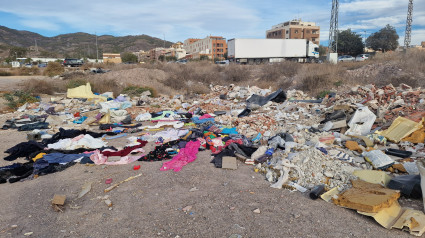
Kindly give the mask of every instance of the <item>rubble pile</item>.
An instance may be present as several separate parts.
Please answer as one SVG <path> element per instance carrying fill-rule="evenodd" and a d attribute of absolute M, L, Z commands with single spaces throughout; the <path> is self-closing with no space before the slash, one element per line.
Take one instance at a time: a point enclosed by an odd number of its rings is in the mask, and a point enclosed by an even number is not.
<path fill-rule="evenodd" d="M 357 86 L 346 92 L 331 93 L 322 99 L 312 98 L 298 90 L 283 91 L 251 87 L 210 85 L 211 93 L 192 97 L 163 95 L 153 98 L 148 91 L 132 98 L 126 95 L 115 96 L 111 92 L 93 93 L 89 84 L 68 90 L 66 97 L 55 97 L 36 103 L 23 104 L 3 126 L 4 130 L 28 131 L 28 141 L 20 143 L 5 152 L 10 155 L 3 159 L 10 161 L 23 157 L 27 159 L 27 163 L 16 163 L 0 168 L 0 183 L 23 181 L 63 170 L 76 164 L 116 165 L 132 163 L 136 161 L 164 161 L 161 170 L 173 170 L 177 172 L 197 159 L 198 151 L 209 150 L 213 158 L 212 162 L 216 168 L 236 169 L 236 159 L 264 175 L 272 188 L 297 190 L 301 192 L 314 191 L 314 197 L 320 197 L 319 191 L 323 192 L 322 199 L 353 209 L 367 205 L 360 203 L 350 207 L 358 188 L 352 186 L 353 181 L 364 181 L 380 185 L 364 185 L 370 193 L 378 192 L 393 178 L 421 175 L 422 160 L 425 156 L 425 129 L 423 125 L 425 113 L 425 90 L 402 84 L 398 87 L 391 85 L 380 87 L 373 85 Z M 411 233 L 421 235 L 425 230 L 425 214 L 414 213 L 419 225 L 410 228 Z M 358 211 L 375 213 L 396 203 L 398 192 L 388 192 L 393 195 L 390 205 L 376 204 L 379 209 Z M 127 138 L 128 144 L 124 147 L 115 147 L 114 141 L 119 138 Z M 143 147 L 148 143 L 156 143 L 155 149 L 146 153 Z M 405 180 L 414 181 L 419 187 L 422 180 Z M 361 196 L 368 196 L 362 192 Z"/>

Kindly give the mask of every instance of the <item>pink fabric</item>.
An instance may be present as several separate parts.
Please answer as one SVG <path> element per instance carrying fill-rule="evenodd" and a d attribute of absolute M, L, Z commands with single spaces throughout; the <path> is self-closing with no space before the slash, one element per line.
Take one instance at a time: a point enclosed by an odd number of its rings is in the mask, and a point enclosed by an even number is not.
<path fill-rule="evenodd" d="M 73 140 L 70 141 L 76 142 L 74 141 L 79 141 L 81 139 L 86 135 L 82 134 L 78 136 L 71 139 Z"/>
<path fill-rule="evenodd" d="M 107 151 L 113 152 L 115 151 L 108 149 L 103 150 L 105 151 L 95 150 L 93 153 L 90 157 L 90 158 L 94 163 L 98 165 L 102 164 L 111 165 L 117 165 L 128 164 L 138 160 L 139 158 L 143 156 L 144 155 L 130 156 L 122 156 L 120 160 L 118 161 L 108 161 L 108 156 L 103 155 L 102 152 Z M 137 148 L 133 150 L 132 149 L 131 153 L 142 153 L 145 151 L 141 148 Z"/>
<path fill-rule="evenodd" d="M 173 170 L 176 172 L 180 171 L 185 165 L 196 160 L 198 151 L 200 146 L 200 141 L 189 141 L 186 145 L 186 147 L 181 149 L 179 153 L 171 160 L 163 163 L 163 167 L 159 170 L 163 171 L 168 170 Z"/>
<path fill-rule="evenodd" d="M 205 114 L 200 117 L 199 118 L 200 120 L 210 118 L 214 118 L 212 116 L 208 114 Z"/>

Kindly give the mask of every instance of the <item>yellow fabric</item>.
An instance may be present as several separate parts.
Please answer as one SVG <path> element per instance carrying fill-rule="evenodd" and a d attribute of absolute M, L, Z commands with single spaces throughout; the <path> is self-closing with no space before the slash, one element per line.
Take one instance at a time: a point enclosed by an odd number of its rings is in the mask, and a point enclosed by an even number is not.
<path fill-rule="evenodd" d="M 97 103 L 100 102 L 107 101 L 107 98 L 105 97 L 93 94 L 90 83 L 85 84 L 87 85 L 82 85 L 78 87 L 74 88 L 68 89 L 67 93 L 67 97 L 70 98 L 86 98 L 90 100 L 94 100 L 96 104 Z"/>
<path fill-rule="evenodd" d="M 46 153 L 40 153 L 38 154 L 32 159 L 34 162 L 38 160 L 39 159 L 43 158 L 44 155 L 46 155 Z"/>

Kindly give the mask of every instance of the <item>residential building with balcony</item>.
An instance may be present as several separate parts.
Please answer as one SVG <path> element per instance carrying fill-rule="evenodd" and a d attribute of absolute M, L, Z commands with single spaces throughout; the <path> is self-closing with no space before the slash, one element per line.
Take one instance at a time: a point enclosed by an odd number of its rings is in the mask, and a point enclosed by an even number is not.
<path fill-rule="evenodd" d="M 183 49 L 185 49 L 188 56 L 194 59 L 199 59 L 202 55 L 206 55 L 211 59 L 215 59 L 220 60 L 224 59 L 227 52 L 227 44 L 226 39 L 220 36 L 208 36 L 203 39 L 198 39 L 190 38 L 185 40 L 183 44 Z"/>
<path fill-rule="evenodd" d="M 306 39 L 316 44 L 320 44 L 320 27 L 315 25 L 317 24 L 313 22 L 304 22 L 300 19 L 293 19 L 295 20 L 285 22 L 272 26 L 272 29 L 266 31 L 266 38 L 271 39 Z"/>

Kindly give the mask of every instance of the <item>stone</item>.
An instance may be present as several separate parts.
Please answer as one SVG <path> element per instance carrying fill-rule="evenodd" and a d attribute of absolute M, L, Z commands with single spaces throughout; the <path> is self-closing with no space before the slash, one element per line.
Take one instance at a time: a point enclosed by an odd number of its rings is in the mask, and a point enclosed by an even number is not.
<path fill-rule="evenodd" d="M 186 212 L 191 210 L 192 208 L 193 207 L 189 205 L 189 206 L 184 207 L 182 210 Z"/>
<path fill-rule="evenodd" d="M 258 209 L 253 210 L 253 213 L 260 214 L 261 213 L 260 209 L 256 208 Z"/>

